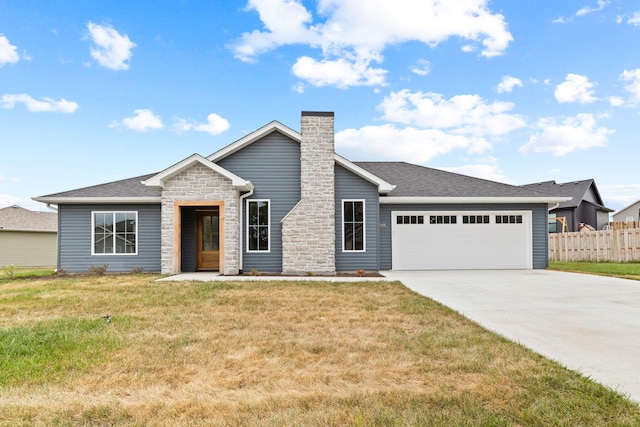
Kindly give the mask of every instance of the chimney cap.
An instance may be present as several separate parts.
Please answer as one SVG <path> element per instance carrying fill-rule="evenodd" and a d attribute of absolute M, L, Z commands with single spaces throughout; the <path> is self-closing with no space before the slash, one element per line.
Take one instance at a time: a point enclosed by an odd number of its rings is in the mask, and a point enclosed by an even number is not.
<path fill-rule="evenodd" d="M 328 112 L 308 111 L 302 111 L 301 114 L 303 116 L 311 116 L 328 117 L 332 117 L 334 116 L 334 112 Z"/>

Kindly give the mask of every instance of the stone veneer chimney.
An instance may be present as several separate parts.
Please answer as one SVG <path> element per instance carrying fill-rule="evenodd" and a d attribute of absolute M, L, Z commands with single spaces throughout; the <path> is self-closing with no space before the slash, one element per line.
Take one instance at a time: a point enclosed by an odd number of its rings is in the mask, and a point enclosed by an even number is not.
<path fill-rule="evenodd" d="M 301 112 L 301 200 L 287 215 L 282 221 L 283 273 L 292 273 L 335 274 L 335 200 L 334 169 L 335 165 L 334 154 L 334 112 Z"/>

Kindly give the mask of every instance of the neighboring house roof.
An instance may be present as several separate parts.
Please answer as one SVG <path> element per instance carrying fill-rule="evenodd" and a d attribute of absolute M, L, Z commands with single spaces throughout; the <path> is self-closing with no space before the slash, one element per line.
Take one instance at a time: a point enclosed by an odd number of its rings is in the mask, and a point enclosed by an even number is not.
<path fill-rule="evenodd" d="M 623 212 L 635 206 L 637 204 L 640 209 L 640 200 L 637 200 L 624 207 L 613 213 L 612 216 L 615 218 L 621 214 Z"/>
<path fill-rule="evenodd" d="M 10 206 L 0 210 L 0 230 L 21 231 L 36 231 L 57 232 L 57 213 L 51 212 L 45 212 L 33 211 L 17 206 Z"/>
<path fill-rule="evenodd" d="M 586 179 L 588 180 L 574 181 L 563 183 L 556 183 L 554 180 L 524 185 L 521 187 L 542 191 L 546 193 L 561 196 L 566 196 L 572 199 L 560 203 L 556 209 L 570 209 L 577 208 L 581 202 L 585 201 L 595 206 L 599 210 L 607 212 L 613 212 L 613 210 L 606 207 L 593 179 Z M 596 198 L 596 203 L 584 199 L 591 188 Z"/>
<path fill-rule="evenodd" d="M 561 200 L 566 200 L 566 197 L 558 197 L 538 191 L 517 186 L 476 178 L 432 168 L 403 162 L 354 162 L 359 166 L 377 176 L 395 185 L 395 189 L 388 194 L 386 198 L 381 198 L 381 203 L 385 203 L 385 199 L 392 203 L 415 202 L 441 202 L 445 201 L 478 203 L 506 201 L 513 202 L 540 202 L 557 203 Z"/>

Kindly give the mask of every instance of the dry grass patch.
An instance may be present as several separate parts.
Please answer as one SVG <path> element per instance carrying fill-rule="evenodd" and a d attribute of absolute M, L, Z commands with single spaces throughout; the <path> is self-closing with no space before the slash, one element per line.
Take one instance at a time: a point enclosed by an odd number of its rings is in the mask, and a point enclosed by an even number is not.
<path fill-rule="evenodd" d="M 302 425 L 640 425 L 639 408 L 618 395 L 527 350 L 490 333 L 431 300 L 416 295 L 398 283 L 258 282 L 156 282 L 149 276 L 101 276 L 29 282 L 16 281 L 0 286 L 0 420 L 0 425 Z M 30 359 L 43 359 L 32 369 L 6 369 L 17 362 L 30 366 Z M 57 343 L 72 343 L 52 353 L 43 343 L 55 347 Z M 109 324 L 100 317 L 107 313 L 113 316 Z M 47 367 L 58 366 L 53 376 Z"/>

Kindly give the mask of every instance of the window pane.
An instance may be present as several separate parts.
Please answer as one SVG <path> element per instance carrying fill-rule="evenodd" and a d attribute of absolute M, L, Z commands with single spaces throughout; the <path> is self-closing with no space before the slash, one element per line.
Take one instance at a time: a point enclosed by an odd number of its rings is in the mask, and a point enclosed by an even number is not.
<path fill-rule="evenodd" d="M 257 225 L 258 223 L 258 206 L 257 202 L 249 202 L 248 217 L 248 224 L 251 225 Z"/>
<path fill-rule="evenodd" d="M 354 206 L 354 221 L 359 222 L 363 222 L 364 220 L 364 203 L 362 202 L 353 202 Z"/>
<path fill-rule="evenodd" d="M 267 251 L 269 248 L 269 236 L 268 231 L 269 231 L 268 227 L 260 227 L 259 232 L 259 249 L 262 250 Z"/>
<path fill-rule="evenodd" d="M 345 250 L 354 250 L 353 243 L 353 224 L 351 223 L 345 223 L 344 226 L 344 240 L 345 240 L 344 244 Z"/>
<path fill-rule="evenodd" d="M 259 225 L 268 225 L 268 216 L 269 212 L 268 207 L 268 202 L 259 202 L 259 208 L 258 206 L 259 214 Z"/>
<path fill-rule="evenodd" d="M 354 245 L 353 249 L 356 250 L 363 250 L 364 248 L 364 228 L 362 223 L 356 223 L 355 225 L 354 236 Z"/>
<path fill-rule="evenodd" d="M 348 222 L 352 222 L 354 218 L 354 209 L 353 202 L 344 202 L 344 221 Z"/>
<path fill-rule="evenodd" d="M 249 250 L 258 250 L 258 227 L 256 226 L 253 226 L 249 227 L 248 237 L 249 243 Z"/>

